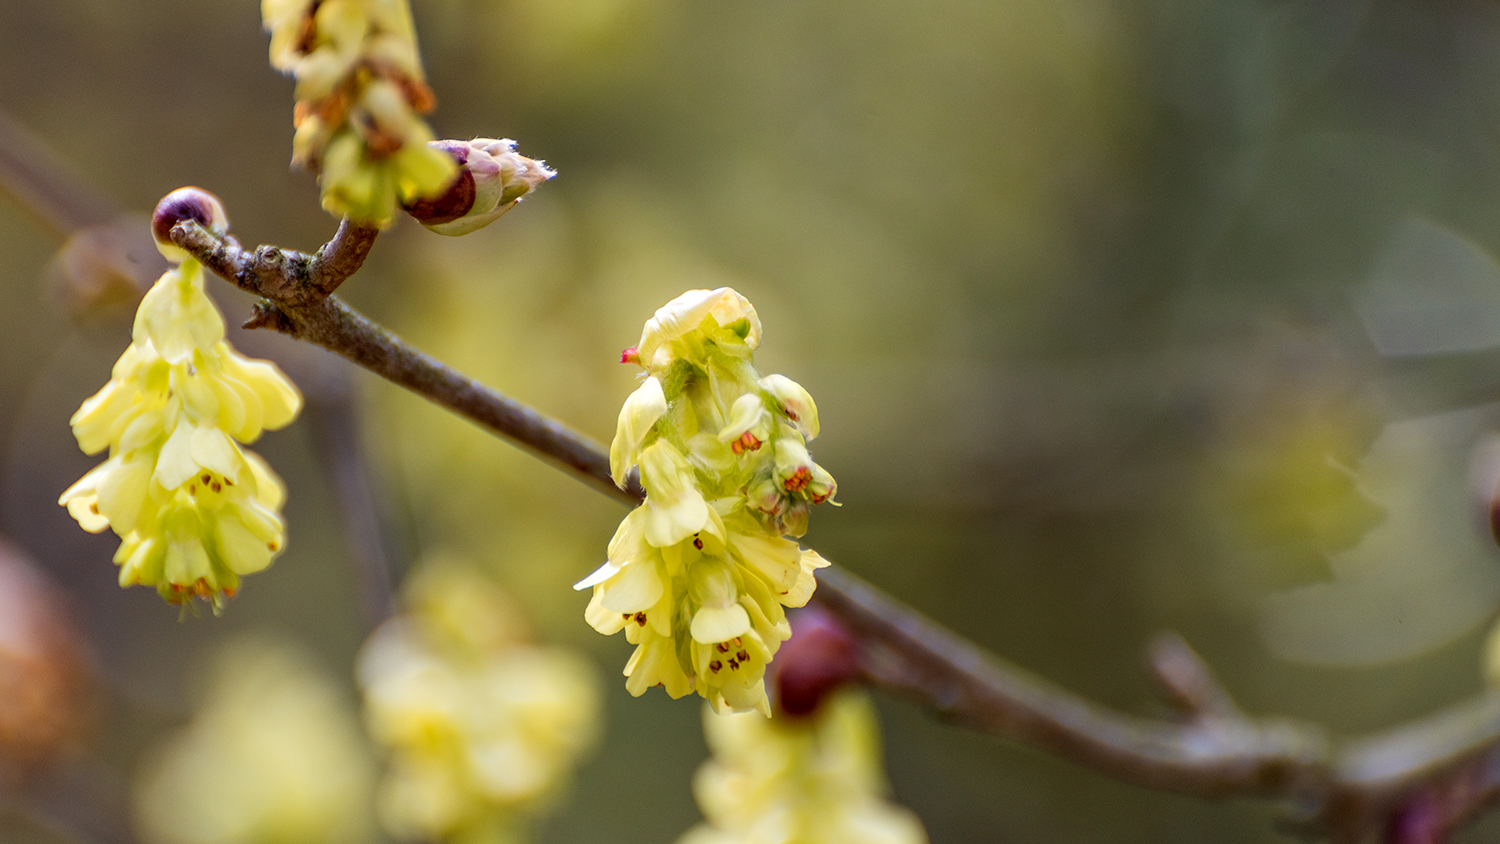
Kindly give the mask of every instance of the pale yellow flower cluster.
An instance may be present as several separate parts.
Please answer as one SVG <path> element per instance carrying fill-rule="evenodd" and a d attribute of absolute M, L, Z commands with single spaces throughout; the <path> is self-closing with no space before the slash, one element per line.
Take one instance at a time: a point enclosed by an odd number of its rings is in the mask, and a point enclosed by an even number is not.
<path fill-rule="evenodd" d="M 704 728 L 713 757 L 700 768 L 694 780 L 694 794 L 707 822 L 685 833 L 677 844 L 925 844 L 927 837 L 919 820 L 910 811 L 883 800 L 885 785 L 881 765 L 877 723 L 872 706 L 864 692 L 849 690 L 830 697 L 808 718 L 790 718 L 781 714 L 770 720 L 749 715 L 717 715 L 705 707 Z"/>
<path fill-rule="evenodd" d="M 124 541 L 115 555 L 121 587 L 138 584 L 155 587 L 167 601 L 184 605 L 196 595 L 217 608 L 239 588 L 240 577 L 265 569 L 285 545 L 284 524 L 279 511 L 286 493 L 282 482 L 260 457 L 239 446 L 256 440 L 264 430 L 285 427 L 296 415 L 303 401 L 297 389 L 272 363 L 240 357 L 225 340 L 223 319 L 205 291 L 201 264 L 170 248 L 162 250 L 181 264 L 163 274 L 141 302 L 134 324 L 132 343 L 115 364 L 110 382 L 81 406 L 71 419 L 72 430 L 85 453 L 109 452 L 109 458 L 65 491 L 59 500 L 86 531 L 99 532 L 111 527 Z"/>
<path fill-rule="evenodd" d="M 659 684 L 675 699 L 695 690 L 719 711 L 770 710 L 763 683 L 766 666 L 790 632 L 783 608 L 804 606 L 815 588 L 813 571 L 829 563 L 789 538 L 805 533 L 810 507 L 834 497 L 834 479 L 811 459 L 805 444 L 819 433 L 817 408 L 805 389 L 781 375 L 759 376 L 750 360 L 762 332 L 756 311 L 742 295 L 729 288 L 690 291 L 662 308 L 646 324 L 641 341 L 622 358 L 646 368 L 646 380 L 622 407 L 610 457 L 615 482 L 623 485 L 631 468 L 638 465 L 647 501 L 624 519 L 608 547 L 608 562 L 574 588 L 594 588 L 585 618 L 606 636 L 622 630 L 636 649 L 625 669 L 628 690 L 636 696 Z"/>
<path fill-rule="evenodd" d="M 425 82 L 407 0 L 262 0 L 263 25 L 271 32 L 270 59 L 272 66 L 296 77 L 294 162 L 320 173 L 323 207 L 331 213 L 382 227 L 390 222 L 399 202 L 410 202 L 439 195 L 453 180 L 459 168 L 452 158 L 427 144 L 435 137 L 420 116 L 432 110 L 436 100 Z"/>
<path fill-rule="evenodd" d="M 216 654 L 209 694 L 189 724 L 161 747 L 136 778 L 136 813 L 143 839 L 154 844 L 365 844 L 374 838 L 369 819 L 373 764 L 353 710 L 339 688 L 294 648 L 265 639 L 239 640 Z"/>
<path fill-rule="evenodd" d="M 566 781 L 580 755 L 595 742 L 600 708 L 598 682 L 592 666 L 570 651 L 526 644 L 519 615 L 491 583 L 471 569 L 451 563 L 431 562 L 415 575 L 408 592 L 409 613 L 384 624 L 367 643 L 359 661 L 359 678 L 365 694 L 367 725 L 372 736 L 390 750 L 389 766 L 379 792 L 378 813 L 387 831 L 401 840 L 498 844 L 526 840 L 531 821 Z"/>

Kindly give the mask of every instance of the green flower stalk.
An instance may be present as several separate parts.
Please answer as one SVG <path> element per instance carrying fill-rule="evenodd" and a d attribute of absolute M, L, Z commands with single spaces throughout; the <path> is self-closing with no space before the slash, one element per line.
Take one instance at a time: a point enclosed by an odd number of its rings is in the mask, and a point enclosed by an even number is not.
<path fill-rule="evenodd" d="M 202 597 L 217 610 L 239 587 L 241 577 L 264 569 L 285 546 L 285 529 L 279 510 L 286 494 L 282 482 L 258 456 L 241 448 L 267 430 L 289 425 L 302 405 L 300 392 L 272 363 L 243 358 L 225 341 L 223 319 L 205 291 L 202 266 L 164 238 L 175 222 L 190 218 L 222 235 L 228 230 L 219 200 L 197 188 L 183 188 L 162 199 L 152 223 L 163 253 L 179 264 L 164 274 L 142 300 L 135 320 L 132 343 L 115 365 L 110 382 L 80 407 L 70 421 L 81 448 L 90 455 L 108 450 L 109 458 L 65 491 L 59 500 L 86 531 L 114 530 L 123 540 L 115 556 L 121 587 L 137 584 L 155 587 L 168 602 L 183 604 Z"/>
<path fill-rule="evenodd" d="M 765 668 L 790 633 L 783 608 L 804 606 L 815 588 L 814 572 L 828 561 L 786 537 L 803 535 L 811 506 L 832 500 L 837 488 L 832 477 L 811 459 L 805 443 L 819 433 L 816 407 L 808 393 L 783 375 L 761 377 L 751 362 L 762 330 L 753 306 L 735 290 L 692 290 L 660 309 L 646 325 L 639 345 L 625 351 L 621 361 L 641 364 L 647 375 L 641 387 L 624 402 L 610 454 L 613 478 L 622 486 L 630 470 L 638 466 L 647 501 L 625 518 L 609 545 L 607 563 L 574 587 L 594 589 L 585 619 L 606 636 L 623 630 L 636 649 L 624 671 L 632 695 L 661 684 L 674 699 L 696 691 L 718 711 L 770 711 L 764 687 Z"/>

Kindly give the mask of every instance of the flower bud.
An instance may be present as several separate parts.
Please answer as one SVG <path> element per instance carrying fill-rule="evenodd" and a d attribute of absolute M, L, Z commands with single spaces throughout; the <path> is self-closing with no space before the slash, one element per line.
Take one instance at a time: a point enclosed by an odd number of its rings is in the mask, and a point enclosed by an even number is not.
<path fill-rule="evenodd" d="M 460 166 L 459 175 L 445 192 L 437 196 L 404 205 L 405 210 L 430 230 L 443 235 L 456 236 L 477 231 L 500 217 L 540 184 L 556 175 L 544 162 L 530 159 L 516 153 L 514 140 L 480 139 L 470 141 L 442 140 L 430 142 L 430 146 L 448 153 Z"/>
<path fill-rule="evenodd" d="M 791 619 L 793 635 L 782 647 L 775 664 L 775 684 L 779 710 L 785 714 L 799 717 L 812 714 L 829 694 L 859 676 L 859 653 L 856 641 L 834 616 L 818 607 L 810 607 L 799 611 Z"/>
<path fill-rule="evenodd" d="M 760 379 L 759 386 L 778 401 L 788 417 L 809 442 L 819 434 L 818 414 L 816 405 L 807 391 L 797 383 L 780 374 L 773 374 Z"/>
<path fill-rule="evenodd" d="M 177 223 L 191 220 L 198 223 L 214 235 L 222 238 L 228 233 L 229 225 L 222 203 L 215 195 L 200 188 L 190 186 L 177 189 L 168 194 L 159 201 L 152 215 L 152 233 L 158 249 L 170 262 L 180 262 L 192 256 L 171 242 L 170 232 Z"/>

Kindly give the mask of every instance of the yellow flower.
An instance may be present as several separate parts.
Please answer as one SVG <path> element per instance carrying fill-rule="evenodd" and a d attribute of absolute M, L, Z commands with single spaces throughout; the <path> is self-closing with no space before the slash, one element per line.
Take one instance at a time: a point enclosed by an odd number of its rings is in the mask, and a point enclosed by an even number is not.
<path fill-rule="evenodd" d="M 885 801 L 877 727 L 872 705 L 862 692 L 845 691 L 829 699 L 810 717 L 795 719 L 782 715 L 769 719 L 746 715 L 719 715 L 704 707 L 704 728 L 713 757 L 700 768 L 694 780 L 694 793 L 707 822 L 681 836 L 678 844 L 925 844 L 927 837 L 919 820 L 908 810 Z"/>
<path fill-rule="evenodd" d="M 379 814 L 386 829 L 399 839 L 427 841 L 493 841 L 514 838 L 566 779 L 577 759 L 594 741 L 600 711 L 594 668 L 569 651 L 525 644 L 515 612 L 493 586 L 470 569 L 438 561 L 418 572 L 407 592 L 412 612 L 386 623 L 367 641 L 359 661 L 359 678 L 365 694 L 367 724 L 373 737 L 391 750 L 389 769 L 380 789 Z"/>
<path fill-rule="evenodd" d="M 294 149 L 294 162 L 320 172 L 323 207 L 331 213 L 382 227 L 390 222 L 397 205 L 438 196 L 454 181 L 459 169 L 451 157 L 428 145 L 434 135 L 419 115 L 430 111 L 436 103 L 424 80 L 407 0 L 262 0 L 263 25 L 271 32 L 271 65 L 297 78 Z"/>
<path fill-rule="evenodd" d="M 145 839 L 156 844 L 283 844 L 287 842 L 318 842 L 322 844 L 361 844 L 372 839 L 367 819 L 374 772 L 357 721 L 336 685 L 310 665 L 298 651 L 262 640 L 242 640 L 221 651 L 206 699 L 187 727 L 175 735 L 145 767 L 137 779 L 136 807 Z"/>
<path fill-rule="evenodd" d="M 628 690 L 637 696 L 658 683 L 674 698 L 696 691 L 720 711 L 769 710 L 763 681 L 766 665 L 790 634 L 783 608 L 805 605 L 815 586 L 814 571 L 828 562 L 784 537 L 803 534 L 811 505 L 831 500 L 836 488 L 832 477 L 812 460 L 805 443 L 819 431 L 816 404 L 803 388 L 781 375 L 760 377 L 750 359 L 762 333 L 758 316 L 748 300 L 730 288 L 689 291 L 660 309 L 646 324 L 639 344 L 621 357 L 646 367 L 646 379 L 623 405 L 611 449 L 611 476 L 621 485 L 637 465 L 647 500 L 622 522 L 610 544 L 606 563 L 574 588 L 595 590 L 584 617 L 606 636 L 623 630 L 636 649 L 625 669 Z"/>
<path fill-rule="evenodd" d="M 95 533 L 111 527 L 123 540 L 116 557 L 122 585 L 154 585 L 167 601 L 185 603 L 197 595 L 218 606 L 239 588 L 239 577 L 263 570 L 286 543 L 279 509 L 286 493 L 280 479 L 257 457 L 239 446 L 256 440 L 264 430 L 286 426 L 301 408 L 301 394 L 273 364 L 241 358 L 224 339 L 224 322 L 204 290 L 201 264 L 189 258 L 163 275 L 142 301 L 135 323 L 133 342 L 117 362 L 109 383 L 81 406 L 70 420 L 77 440 L 87 454 L 109 450 L 109 458 L 66 490 L 59 499 L 84 529 Z"/>
<path fill-rule="evenodd" d="M 761 324 L 753 307 L 746 298 L 731 288 L 723 287 L 713 290 L 691 290 L 666 304 L 645 324 L 641 338 L 635 350 L 638 361 L 652 375 L 679 359 L 701 364 L 707 361 L 706 343 L 714 343 L 724 352 L 740 358 L 747 358 L 760 342 Z"/>

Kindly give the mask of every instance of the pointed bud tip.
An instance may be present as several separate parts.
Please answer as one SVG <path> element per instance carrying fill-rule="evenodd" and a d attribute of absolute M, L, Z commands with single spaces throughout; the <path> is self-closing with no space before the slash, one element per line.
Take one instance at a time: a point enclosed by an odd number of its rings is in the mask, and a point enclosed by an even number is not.
<path fill-rule="evenodd" d="M 640 360 L 639 350 L 637 346 L 632 346 L 622 351 L 620 359 L 620 364 L 626 364 L 630 363 L 639 364 Z"/>

